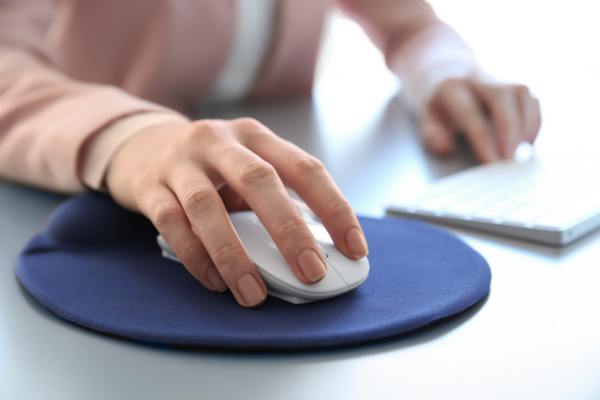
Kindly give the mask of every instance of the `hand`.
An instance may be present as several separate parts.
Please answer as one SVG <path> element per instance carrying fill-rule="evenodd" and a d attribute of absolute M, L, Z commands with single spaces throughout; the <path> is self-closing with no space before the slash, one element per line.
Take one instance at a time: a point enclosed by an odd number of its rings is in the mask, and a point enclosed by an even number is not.
<path fill-rule="evenodd" d="M 541 125 L 541 119 L 539 101 L 531 95 L 528 88 L 522 85 L 511 85 L 487 82 L 475 76 L 465 78 L 447 80 L 437 88 L 420 119 L 420 130 L 427 145 L 437 154 L 443 156 L 450 155 L 454 149 L 454 131 L 462 132 L 467 138 L 477 158 L 484 163 L 513 156 L 518 145 L 525 140 L 533 145 Z"/>
<path fill-rule="evenodd" d="M 286 185 L 294 189 L 322 221 L 340 251 L 352 259 L 362 258 L 368 253 L 366 241 L 354 212 L 320 161 L 276 135 L 257 121 L 247 118 L 229 121 L 203 120 L 187 124 L 167 124 L 155 126 L 137 134 L 123 145 L 111 162 L 107 174 L 107 186 L 114 199 L 125 207 L 142 213 L 149 218 L 192 275 L 211 291 L 223 291 L 230 288 L 240 305 L 251 307 L 261 304 L 267 296 L 266 287 L 250 257 L 231 224 L 227 212 L 252 208 L 262 222 L 295 275 L 305 284 L 315 283 L 323 279 L 327 271 L 326 264 L 314 238 L 285 189 Z"/>

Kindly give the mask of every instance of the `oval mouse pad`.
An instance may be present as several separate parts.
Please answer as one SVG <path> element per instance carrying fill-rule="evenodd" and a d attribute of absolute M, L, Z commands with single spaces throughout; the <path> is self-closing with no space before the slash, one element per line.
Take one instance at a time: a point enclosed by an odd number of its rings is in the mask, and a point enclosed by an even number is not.
<path fill-rule="evenodd" d="M 369 244 L 370 275 L 364 284 L 352 292 L 331 299 L 299 305 L 295 305 L 270 296 L 262 306 L 251 310 L 239 306 L 230 292 L 216 293 L 207 290 L 189 274 L 181 264 L 163 258 L 156 242 L 157 231 L 146 218 L 124 210 L 105 195 L 91 192 L 70 198 L 54 211 L 43 230 L 27 243 L 15 263 L 15 273 L 22 285 L 42 304 L 60 317 L 92 330 L 146 342 L 234 349 L 238 351 L 275 350 L 302 350 L 353 345 L 397 336 L 461 312 L 482 299 L 489 292 L 491 275 L 488 264 L 482 256 L 457 238 L 428 224 L 410 220 L 359 218 Z"/>

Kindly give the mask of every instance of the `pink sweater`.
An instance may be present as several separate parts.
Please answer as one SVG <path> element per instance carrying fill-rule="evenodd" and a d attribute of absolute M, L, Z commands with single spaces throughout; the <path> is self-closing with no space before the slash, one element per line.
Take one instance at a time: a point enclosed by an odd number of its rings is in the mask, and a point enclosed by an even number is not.
<path fill-rule="evenodd" d="M 208 94 L 229 53 L 235 21 L 235 1 L 226 0 L 0 0 L 0 178 L 65 193 L 76 193 L 88 187 L 99 189 L 112 155 L 131 136 L 149 126 L 172 121 L 184 121 L 199 100 Z M 399 74 L 409 95 L 417 107 L 447 74 L 465 74 L 477 68 L 470 51 L 457 35 L 437 18 L 427 3 L 421 0 L 338 0 L 339 5 L 361 24 L 377 46 L 384 52 L 390 68 Z M 303 95 L 311 92 L 315 65 L 325 13 L 332 4 L 330 0 L 281 0 L 272 45 L 250 97 L 256 99 Z"/>

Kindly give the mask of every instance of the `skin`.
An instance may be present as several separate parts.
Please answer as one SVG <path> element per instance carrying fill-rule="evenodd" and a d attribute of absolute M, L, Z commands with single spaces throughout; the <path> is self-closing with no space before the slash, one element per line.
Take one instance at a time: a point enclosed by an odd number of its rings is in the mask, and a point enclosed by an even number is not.
<path fill-rule="evenodd" d="M 435 153 L 441 156 L 448 156 L 453 153 L 456 132 L 465 135 L 476 157 L 483 163 L 512 157 L 518 145 L 522 142 L 534 143 L 541 125 L 541 116 L 539 102 L 525 85 L 491 83 L 474 76 L 458 79 L 451 79 L 442 83 L 435 92 L 420 119 L 420 131 L 427 146 Z"/>
<path fill-rule="evenodd" d="M 252 307 L 262 304 L 267 294 L 265 285 L 229 220 L 227 212 L 253 209 L 267 229 L 292 271 L 302 283 L 313 284 L 323 279 L 326 274 L 326 265 L 313 236 L 288 195 L 286 187 L 294 189 L 322 221 L 339 250 L 351 259 L 358 259 L 368 255 L 368 247 L 356 215 L 321 162 L 291 143 L 280 138 L 256 120 L 245 118 L 228 121 L 218 120 L 202 120 L 189 123 L 157 125 L 140 132 L 123 145 L 110 163 L 106 180 L 109 191 L 118 203 L 127 208 L 142 213 L 149 218 L 191 274 L 207 288 L 214 291 L 231 290 L 241 306 Z M 525 86 L 496 84 L 482 81 L 475 77 L 449 80 L 441 84 L 433 95 L 420 120 L 421 132 L 425 142 L 435 153 L 445 157 L 453 152 L 455 131 L 460 130 L 466 135 L 476 156 L 483 162 L 511 157 L 520 141 L 534 142 L 541 123 L 539 103 Z"/>
<path fill-rule="evenodd" d="M 231 224 L 227 212 L 252 209 L 264 225 L 293 272 L 302 283 L 313 284 L 323 279 L 326 274 L 326 264 L 314 238 L 286 191 L 286 185 L 295 190 L 321 220 L 340 251 L 351 259 L 360 259 L 368 254 L 367 244 L 356 215 L 321 162 L 289 142 L 280 138 L 263 125 L 252 119 L 245 118 L 228 121 L 203 120 L 190 123 L 158 125 L 140 132 L 123 145 L 110 163 L 106 180 L 109 191 L 118 203 L 149 218 L 192 275 L 211 291 L 225 291 L 228 287 L 242 306 L 253 307 L 263 303 L 267 294 L 266 287 L 250 257 Z"/>
<path fill-rule="evenodd" d="M 533 144 L 541 124 L 539 101 L 532 96 L 526 86 L 509 84 L 493 83 L 475 74 L 464 78 L 448 80 L 439 85 L 422 111 L 419 119 L 420 131 L 427 147 L 439 156 L 450 156 L 454 150 L 454 139 L 457 132 L 464 134 L 469 142 L 476 157 L 482 162 L 488 162 L 512 156 L 519 143 L 525 141 Z M 442 31 L 451 32 L 447 27 L 436 15 L 433 9 L 426 1 L 420 0 L 370 1 L 360 0 L 337 0 L 341 7 L 350 15 L 354 16 L 375 43 L 382 51 L 388 61 L 393 60 L 406 43 L 422 33 L 436 28 Z M 427 50 L 432 53 L 437 51 L 445 52 L 445 42 Z"/>

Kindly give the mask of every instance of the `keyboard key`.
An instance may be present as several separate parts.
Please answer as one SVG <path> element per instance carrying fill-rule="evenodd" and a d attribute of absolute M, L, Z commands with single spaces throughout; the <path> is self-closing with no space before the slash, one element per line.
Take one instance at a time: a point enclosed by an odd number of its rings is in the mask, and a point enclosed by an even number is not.
<path fill-rule="evenodd" d="M 568 229 L 600 215 L 600 185 L 595 184 L 597 168 L 588 168 L 575 171 L 567 171 L 565 166 L 558 165 L 551 169 L 533 160 L 524 164 L 513 162 L 500 162 L 481 166 L 441 180 L 429 187 L 416 197 L 398 202 L 389 208 L 390 211 L 398 210 L 406 216 L 420 214 L 428 218 L 443 217 L 446 222 L 461 221 L 461 226 L 470 226 L 490 231 L 516 235 L 555 244 L 565 244 L 586 233 L 591 229 L 600 227 L 600 223 L 595 226 L 585 225 L 573 236 L 559 235 L 555 236 L 541 235 L 536 229 L 555 231 Z"/>
<path fill-rule="evenodd" d="M 528 207 L 520 208 L 504 215 L 502 219 L 502 223 L 503 223 L 515 226 L 526 226 L 531 225 L 531 223 L 535 218 L 539 216 L 540 212 L 538 209 L 533 208 L 530 206 Z"/>

